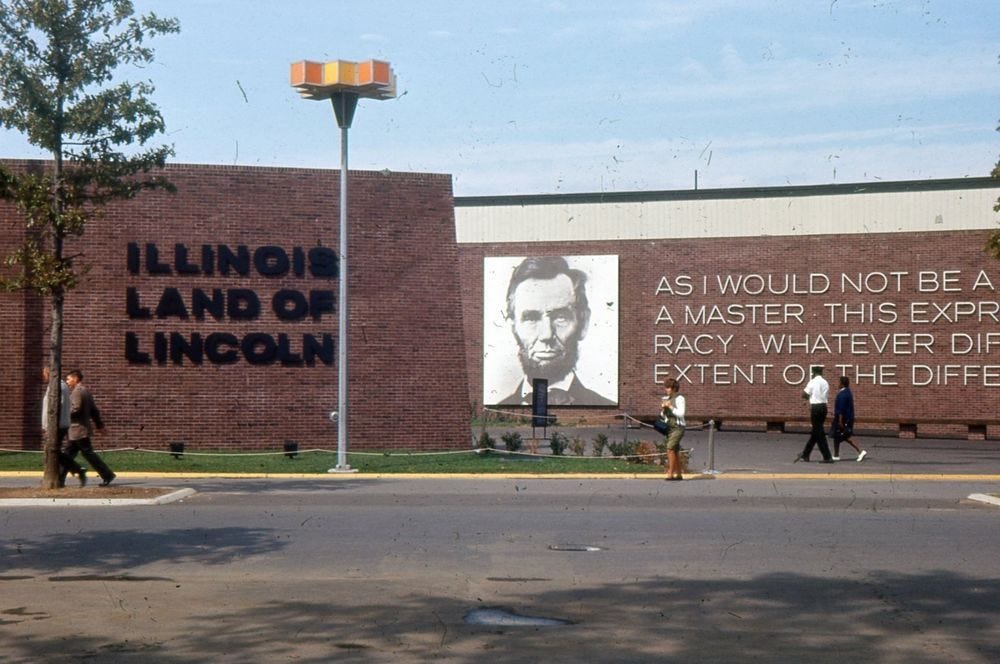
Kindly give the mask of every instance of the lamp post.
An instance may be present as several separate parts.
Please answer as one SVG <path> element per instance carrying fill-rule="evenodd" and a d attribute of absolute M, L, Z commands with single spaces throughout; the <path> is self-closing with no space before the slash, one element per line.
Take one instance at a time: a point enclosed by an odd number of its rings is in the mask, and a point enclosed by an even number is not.
<path fill-rule="evenodd" d="M 325 62 L 300 61 L 291 64 L 290 78 L 291 84 L 303 98 L 314 100 L 331 100 L 337 124 L 341 133 L 338 301 L 338 409 L 335 417 L 338 427 L 338 446 L 337 465 L 328 472 L 354 472 L 347 461 L 348 415 L 349 402 L 348 395 L 348 311 L 348 232 L 347 211 L 348 189 L 348 131 L 351 125 L 359 98 L 390 99 L 396 96 L 395 77 L 388 62 L 371 60 L 358 63 L 340 60 Z"/>

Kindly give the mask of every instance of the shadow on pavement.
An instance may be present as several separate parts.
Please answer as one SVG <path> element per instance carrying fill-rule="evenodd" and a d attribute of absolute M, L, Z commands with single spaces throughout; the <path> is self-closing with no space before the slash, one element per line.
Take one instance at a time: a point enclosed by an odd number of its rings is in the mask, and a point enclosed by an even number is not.
<path fill-rule="evenodd" d="M 171 636 L 109 642 L 72 636 L 76 654 L 123 661 L 187 662 L 192 661 L 437 661 L 460 662 L 502 661 L 865 662 L 989 662 L 996 652 L 1000 581 L 941 572 L 905 575 L 874 571 L 861 580 L 832 582 L 822 577 L 787 574 L 762 575 L 748 581 L 667 577 L 612 584 L 579 585 L 567 590 L 533 592 L 530 578 L 514 588 L 505 583 L 503 604 L 433 594 L 421 596 L 393 595 L 388 579 L 316 582 L 314 594 L 327 594 L 330 599 L 274 598 L 236 610 L 231 602 L 220 602 L 218 607 L 193 606 Z M 470 609 L 500 606 L 523 614 L 570 620 L 572 625 L 556 627 L 487 627 L 466 625 L 462 618 Z M 7 661 L 31 661 L 66 648 L 65 635 L 8 642 Z M 0 624 L 30 619 L 31 615 L 0 615 Z"/>
<path fill-rule="evenodd" d="M 152 532 L 108 530 L 82 532 L 74 536 L 63 535 L 26 541 L 11 539 L 0 543 L 0 574 L 56 574 L 69 570 L 89 570 L 98 574 L 113 574 L 147 564 L 168 561 L 173 563 L 194 562 L 205 565 L 224 565 L 236 557 L 279 552 L 285 545 L 268 529 L 226 528 L 228 527 L 180 529 Z"/>

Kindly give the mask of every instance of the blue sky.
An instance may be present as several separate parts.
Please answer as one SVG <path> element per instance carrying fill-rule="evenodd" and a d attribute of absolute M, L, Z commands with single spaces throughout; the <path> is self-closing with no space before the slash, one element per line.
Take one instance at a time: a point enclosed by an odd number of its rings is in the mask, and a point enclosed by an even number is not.
<path fill-rule="evenodd" d="M 697 171 L 700 188 L 789 185 L 986 176 L 1000 155 L 1000 2 L 993 0 L 677 0 L 463 2 L 455 0 L 400 1 L 278 0 L 136 0 L 136 10 L 179 18 L 182 33 L 155 39 L 156 63 L 139 74 L 152 79 L 178 163 L 338 168 L 340 139 L 328 102 L 301 101 L 288 83 L 289 62 L 304 59 L 389 60 L 398 78 L 400 97 L 386 101 L 361 100 L 350 135 L 351 169 L 450 173 L 457 195 L 475 195 L 689 189 Z M 0 156 L 40 157 L 16 135 L 0 131 Z"/>

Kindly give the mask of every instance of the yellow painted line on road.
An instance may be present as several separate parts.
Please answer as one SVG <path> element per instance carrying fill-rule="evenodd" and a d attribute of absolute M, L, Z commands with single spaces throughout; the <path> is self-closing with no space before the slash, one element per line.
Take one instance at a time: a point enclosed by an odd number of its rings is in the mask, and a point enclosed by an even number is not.
<path fill-rule="evenodd" d="M 272 479 L 347 480 L 423 479 L 528 480 L 535 479 L 558 480 L 618 480 L 627 479 L 664 481 L 664 475 L 652 473 L 455 473 L 451 474 L 433 473 L 314 473 L 173 473 L 123 472 L 118 474 L 116 485 L 130 479 Z M 883 481 L 919 481 L 952 482 L 963 481 L 1000 482 L 1000 474 L 864 473 L 831 473 L 721 472 L 717 474 L 689 473 L 684 480 L 790 480 Z M 0 471 L 0 478 L 41 478 L 40 473 L 36 471 Z"/>
<path fill-rule="evenodd" d="M 777 473 L 766 472 L 756 473 L 741 472 L 712 474 L 690 473 L 684 476 L 685 481 L 713 480 L 828 480 L 843 481 L 847 480 L 868 481 L 969 481 L 1000 482 L 1000 474 L 895 474 L 889 473 L 843 474 Z M 558 480 L 618 480 L 627 479 L 665 481 L 664 476 L 659 474 L 600 473 L 586 474 L 582 473 L 572 474 L 508 473 L 472 474 L 369 474 L 357 473 L 352 476 L 336 476 L 335 479 L 363 478 L 368 479 L 425 479 L 528 480 L 535 479 Z M 315 478 L 320 476 L 307 476 Z"/>
<path fill-rule="evenodd" d="M 1000 481 L 1000 474 L 966 474 L 888 473 L 839 474 L 835 473 L 825 474 L 797 473 L 744 473 L 724 473 L 717 476 L 721 479 L 754 480 L 793 480 L 806 479 L 810 480 L 905 481 L 978 481 L 996 482 Z"/>

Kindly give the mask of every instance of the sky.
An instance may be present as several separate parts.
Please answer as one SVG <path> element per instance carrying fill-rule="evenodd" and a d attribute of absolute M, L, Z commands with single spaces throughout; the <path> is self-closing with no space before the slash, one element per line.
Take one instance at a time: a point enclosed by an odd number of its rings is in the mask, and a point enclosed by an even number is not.
<path fill-rule="evenodd" d="M 349 136 L 349 168 L 451 174 L 456 196 L 671 190 L 704 189 L 988 176 L 1000 154 L 1000 1 L 984 0 L 510 0 L 504 2 L 444 0 L 134 0 L 137 12 L 178 18 L 182 32 L 153 39 L 156 62 L 128 76 L 154 82 L 154 97 L 168 125 L 162 141 L 175 147 L 174 163 L 323 168 L 340 168 L 340 136 L 329 103 L 300 99 L 289 83 L 289 63 L 301 60 L 389 60 L 398 80 L 396 100 L 361 100 Z M 16 134 L 0 129 L 0 157 L 45 157 Z"/>

